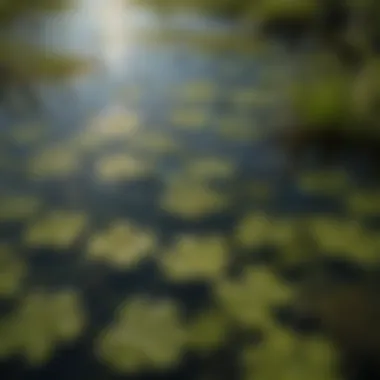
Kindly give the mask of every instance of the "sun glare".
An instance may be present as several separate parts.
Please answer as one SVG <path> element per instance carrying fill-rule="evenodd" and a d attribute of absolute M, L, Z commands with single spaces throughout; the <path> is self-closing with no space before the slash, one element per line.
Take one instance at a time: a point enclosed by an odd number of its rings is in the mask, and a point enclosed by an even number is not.
<path fill-rule="evenodd" d="M 126 9 L 126 0 L 99 0 L 95 11 L 96 22 L 99 34 L 101 47 L 101 54 L 108 68 L 114 71 L 122 68 L 122 63 L 125 56 L 127 44 L 126 37 L 125 19 Z"/>

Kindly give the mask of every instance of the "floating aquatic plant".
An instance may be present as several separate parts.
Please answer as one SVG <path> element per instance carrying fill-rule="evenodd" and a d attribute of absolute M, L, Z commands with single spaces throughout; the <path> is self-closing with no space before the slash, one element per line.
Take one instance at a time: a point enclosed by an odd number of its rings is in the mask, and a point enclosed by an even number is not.
<path fill-rule="evenodd" d="M 272 379 L 277 379 L 284 380 L 309 378 L 316 379 L 338 379 L 335 366 L 336 358 L 336 354 L 328 341 L 321 338 L 300 338 L 292 332 L 278 326 L 275 326 L 267 331 L 264 340 L 259 346 L 254 346 L 246 348 L 242 356 L 242 366 L 244 370 L 244 379 L 255 379 L 259 380 Z"/>
<path fill-rule="evenodd" d="M 65 211 L 52 211 L 35 222 L 29 225 L 24 235 L 24 243 L 30 247 L 49 247 L 66 248 L 70 247 L 83 232 L 87 223 L 87 216 L 84 214 L 79 212 Z"/>
<path fill-rule="evenodd" d="M 365 229 L 356 222 L 329 218 L 313 218 L 310 222 L 310 233 L 316 244 L 319 249 L 326 254 L 331 256 L 340 257 L 358 262 L 365 265 L 370 265 L 376 263 L 378 258 L 378 254 L 379 240 L 374 232 Z"/>
<path fill-rule="evenodd" d="M 176 365 L 181 358 L 186 341 L 186 333 L 181 322 L 178 307 L 169 300 L 153 300 L 146 298 L 133 298 L 124 305 L 119 311 L 116 319 L 101 335 L 97 340 L 95 350 L 100 359 L 115 371 L 123 373 L 134 373 L 151 369 L 166 369 Z"/>
<path fill-rule="evenodd" d="M 182 235 L 177 238 L 175 243 L 163 256 L 160 263 L 166 275 L 172 280 L 182 282 L 197 280 L 214 280 L 222 275 L 228 264 L 229 250 L 225 239 L 220 236 L 208 236 Z"/>
<path fill-rule="evenodd" d="M 272 228 L 272 224 L 269 216 L 264 213 L 253 213 L 247 215 L 243 217 L 236 227 L 235 232 L 235 237 L 237 241 L 242 247 L 247 248 L 251 248 L 263 245 L 269 241 Z"/>
<path fill-rule="evenodd" d="M 313 171 L 302 173 L 298 181 L 298 186 L 301 190 L 311 194 L 322 195 L 335 195 L 340 194 L 349 189 L 349 184 L 350 184 L 348 176 L 344 171 L 332 170 L 327 171 Z"/>
<path fill-rule="evenodd" d="M 80 135 L 78 143 L 86 149 L 97 148 L 109 142 L 128 141 L 138 130 L 140 121 L 138 115 L 121 107 L 109 107 L 104 110 L 93 118 Z"/>
<path fill-rule="evenodd" d="M 201 314 L 187 326 L 187 346 L 193 350 L 203 353 L 207 353 L 221 346 L 226 340 L 230 331 L 230 322 L 226 315 L 222 312 L 217 310 L 209 310 Z"/>
<path fill-rule="evenodd" d="M 29 195 L 25 196 L 21 195 L 10 195 L 8 196 L 2 196 L 0 199 L 0 220 L 4 222 L 23 221 L 35 216 L 42 207 L 43 203 L 39 198 Z"/>
<path fill-rule="evenodd" d="M 168 183 L 167 188 L 160 201 L 161 208 L 167 212 L 185 219 L 192 220 L 212 215 L 225 209 L 229 204 L 229 200 L 227 196 L 213 189 L 206 183 L 199 181 L 193 181 L 186 178 L 185 179 L 177 178 L 173 181 Z"/>
<path fill-rule="evenodd" d="M 7 245 L 0 245 L 0 298 L 7 298 L 14 295 L 21 289 L 25 276 L 27 272 L 27 266 L 16 254 L 12 247 Z"/>
<path fill-rule="evenodd" d="M 42 366 L 50 359 L 54 352 L 56 346 L 61 344 L 70 342 L 79 336 L 83 330 L 85 325 L 85 316 L 79 300 L 77 294 L 70 290 L 65 290 L 54 293 L 40 292 L 36 292 L 28 294 L 15 311 L 0 322 L 0 358 L 7 358 L 16 355 L 21 355 L 31 366 Z"/>
<path fill-rule="evenodd" d="M 236 168 L 232 160 L 223 159 L 214 157 L 205 158 L 196 158 L 190 162 L 188 164 L 186 168 L 187 173 L 193 178 L 200 181 L 206 181 L 216 179 L 229 179 L 236 173 Z"/>
<path fill-rule="evenodd" d="M 362 190 L 356 188 L 348 194 L 346 199 L 347 211 L 351 217 L 356 217 L 375 216 L 380 213 L 380 192 L 377 190 Z"/>
<path fill-rule="evenodd" d="M 234 280 L 224 279 L 215 284 L 214 288 L 217 299 L 220 304 L 233 319 L 244 326 L 255 327 L 265 327 L 272 324 L 273 318 L 271 312 L 271 308 L 281 304 L 290 300 L 292 296 L 293 292 L 289 284 L 279 279 L 269 268 L 262 266 L 251 268 L 246 268 L 240 279 Z"/>
<path fill-rule="evenodd" d="M 128 221 L 116 221 L 111 224 L 108 229 L 95 235 L 89 240 L 88 247 L 88 256 L 91 260 L 108 262 L 118 268 L 131 268 L 135 266 L 142 260 L 151 254 L 156 244 L 156 239 L 153 233 L 140 228 Z"/>
<path fill-rule="evenodd" d="M 131 142 L 133 147 L 149 155 L 161 155 L 167 154 L 178 153 L 181 149 L 181 144 L 175 140 L 172 136 L 162 131 L 159 132 L 155 131 L 149 131 L 141 133 L 136 133 L 132 138 Z"/>
<path fill-rule="evenodd" d="M 124 154 L 120 153 L 118 154 L 107 155 L 99 160 L 96 165 L 96 173 L 99 179 L 106 182 L 114 182 L 126 180 L 138 180 L 146 178 L 151 174 L 151 165 L 145 161 L 137 158 L 129 154 Z"/>
<path fill-rule="evenodd" d="M 81 159 L 79 152 L 75 149 L 69 146 L 54 146 L 40 152 L 30 160 L 28 170 L 30 175 L 34 178 L 39 179 L 64 178 L 75 173 L 80 169 Z"/>

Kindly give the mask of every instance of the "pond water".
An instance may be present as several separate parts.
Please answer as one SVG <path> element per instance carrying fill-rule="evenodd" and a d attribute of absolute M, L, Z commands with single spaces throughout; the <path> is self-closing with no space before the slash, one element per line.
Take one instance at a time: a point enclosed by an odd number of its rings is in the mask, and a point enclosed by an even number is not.
<path fill-rule="evenodd" d="M 376 264 L 379 245 L 377 230 L 380 202 L 377 185 L 365 171 L 371 164 L 343 154 L 337 166 L 326 170 L 311 153 L 297 173 L 285 175 L 285 156 L 268 140 L 267 133 L 286 110 L 285 87 L 297 72 L 296 58 L 275 47 L 236 51 L 233 39 L 224 49 L 201 49 L 189 42 L 154 44 L 137 39 L 142 31 L 163 29 L 162 19 L 126 11 L 119 20 L 117 9 L 107 10 L 88 0 L 74 16 L 45 23 L 47 29 L 34 35 L 17 30 L 19 38 L 27 38 L 79 54 L 94 56 L 106 64 L 86 77 L 55 85 L 40 84 L 37 88 L 44 109 L 34 114 L 23 108 L 14 113 L 4 108 L 1 113 L 0 168 L 0 263 L 0 341 L 1 375 L 10 379 L 133 379 L 247 379 L 340 378 L 334 371 L 335 355 L 328 341 L 312 331 L 302 331 L 279 311 L 293 305 L 302 279 L 316 263 L 325 267 L 330 282 L 349 282 L 360 277 L 365 270 Z M 184 29 L 201 36 L 211 32 L 202 19 L 194 31 L 194 21 L 183 16 L 165 23 L 177 33 Z M 209 27 L 218 34 L 230 27 L 214 21 Z M 311 239 L 306 243 L 298 236 L 301 229 Z"/>

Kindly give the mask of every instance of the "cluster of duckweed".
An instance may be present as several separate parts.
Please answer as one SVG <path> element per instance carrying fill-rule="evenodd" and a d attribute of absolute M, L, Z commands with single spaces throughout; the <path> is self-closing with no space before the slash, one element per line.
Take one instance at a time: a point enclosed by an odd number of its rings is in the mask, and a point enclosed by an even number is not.
<path fill-rule="evenodd" d="M 131 141 L 133 148 L 138 149 L 139 152 L 143 152 L 148 155 L 153 155 L 170 154 L 177 153 L 181 150 L 181 146 L 179 142 L 175 140 L 172 136 L 162 131 L 148 131 L 141 133 L 137 133 L 133 136 Z"/>
<path fill-rule="evenodd" d="M 137 158 L 129 154 L 117 153 L 115 154 L 107 155 L 99 159 L 96 165 L 96 176 L 102 181 L 107 182 L 111 182 L 127 180 L 138 180 L 146 178 L 151 174 L 151 165 L 143 159 Z"/>
<path fill-rule="evenodd" d="M 195 280 L 214 280 L 218 278 L 223 274 L 229 263 L 229 248 L 226 242 L 226 239 L 221 236 L 213 235 L 209 236 L 183 235 L 178 237 L 173 245 L 163 255 L 161 259 L 160 264 L 165 274 L 170 280 L 175 281 L 183 282 Z"/>
<path fill-rule="evenodd" d="M 56 210 L 51 212 L 30 224 L 27 228 L 24 235 L 24 244 L 28 246 L 37 248 L 44 247 L 69 248 L 84 231 L 87 224 L 87 218 L 86 214 L 80 212 Z"/>
<path fill-rule="evenodd" d="M 231 279 L 225 278 L 216 283 L 214 289 L 216 299 L 223 309 L 237 322 L 243 326 L 265 328 L 268 324 L 272 324 L 273 318 L 271 311 L 272 307 L 288 302 L 292 299 L 294 292 L 292 288 L 287 282 L 282 280 L 269 268 L 265 266 L 257 266 L 255 267 L 247 267 L 238 279 Z"/>
<path fill-rule="evenodd" d="M 226 180 L 231 179 L 234 175 L 236 171 L 236 167 L 232 161 L 228 159 L 219 158 L 215 157 L 208 157 L 204 158 L 196 158 L 187 163 L 185 170 L 191 178 L 201 181 L 207 181 L 215 179 L 219 179 Z"/>
<path fill-rule="evenodd" d="M 298 179 L 298 186 L 303 192 L 311 194 L 322 195 L 334 195 L 343 194 L 344 192 L 349 190 L 350 184 L 349 178 L 346 172 L 338 170 L 321 170 L 319 171 L 310 171 L 302 173 L 301 174 Z"/>
<path fill-rule="evenodd" d="M 154 300 L 147 298 L 136 298 L 130 300 L 119 309 L 115 320 L 99 337 L 96 342 L 96 353 L 100 360 L 116 371 L 130 373 L 154 369 L 162 370 L 172 367 L 181 360 L 186 341 L 186 331 L 181 320 L 180 313 L 175 303 L 167 300 Z"/>
<path fill-rule="evenodd" d="M 258 1 L 257 11 L 260 15 L 263 21 L 272 19 L 285 18 L 287 17 L 292 18 L 308 18 L 312 19 L 318 14 L 319 8 L 317 0 L 308 0 L 304 1 L 298 0 L 288 0 L 279 2 L 275 0 L 265 0 L 263 1 Z"/>
<path fill-rule="evenodd" d="M 125 110 L 120 107 L 111 107 L 104 110 L 92 120 L 79 137 L 78 142 L 84 149 L 95 149 L 100 147 L 109 142 L 121 141 L 126 141 L 134 135 L 138 129 L 140 124 L 140 119 L 136 113 Z"/>
<path fill-rule="evenodd" d="M 231 331 L 231 322 L 227 315 L 222 310 L 216 309 L 209 309 L 203 312 L 187 325 L 187 347 L 190 349 L 202 354 L 202 353 L 206 354 L 222 346 L 226 341 Z"/>
<path fill-rule="evenodd" d="M 50 147 L 36 154 L 36 156 L 31 159 L 28 166 L 28 170 L 31 177 L 38 179 L 65 178 L 80 171 L 81 166 L 81 156 L 79 151 L 70 146 L 59 146 Z"/>
<path fill-rule="evenodd" d="M 322 252 L 335 257 L 340 257 L 352 261 L 357 262 L 365 266 L 370 266 L 378 261 L 379 238 L 376 232 L 365 228 L 357 222 L 353 220 L 344 220 L 333 218 L 313 218 L 310 222 L 310 228 L 312 237 Z"/>
<path fill-rule="evenodd" d="M 43 291 L 30 293 L 23 299 L 18 308 L 1 320 L 0 325 L 0 358 L 6 358 L 11 357 L 16 355 L 21 356 L 29 364 L 33 366 L 40 366 L 45 364 L 53 355 L 57 346 L 67 344 L 76 339 L 82 332 L 85 326 L 85 315 L 78 297 L 76 293 L 70 290 L 64 290 L 53 293 L 48 293 Z"/>
<path fill-rule="evenodd" d="M 125 268 L 127 269 L 135 267 L 140 261 L 150 256 L 153 252 L 156 245 L 156 238 L 153 232 L 145 230 L 128 221 L 119 220 L 114 222 L 104 231 L 98 233 L 91 237 L 88 243 L 87 253 L 89 260 L 102 261 L 109 263 L 117 268 Z"/>
<path fill-rule="evenodd" d="M 311 81 L 307 86 L 305 92 L 305 87 L 295 87 L 294 96 L 297 111 L 297 115 L 306 128 L 331 128 L 330 125 L 337 126 L 338 129 L 342 125 L 346 125 L 351 126 L 351 122 L 354 120 L 354 116 L 350 112 L 354 110 L 351 105 L 352 99 L 350 88 L 350 80 L 344 71 L 336 72 L 332 69 L 333 73 L 326 77 L 321 77 L 316 76 L 315 80 Z"/>
<path fill-rule="evenodd" d="M 261 380 L 272 379 L 287 380 L 300 378 L 323 379 L 337 379 L 336 368 L 337 354 L 328 341 L 320 337 L 300 337 L 278 325 L 274 325 L 266 331 L 264 340 L 260 345 L 250 346 L 246 347 L 241 356 L 241 365 L 244 374 L 242 378 L 247 380 L 254 379 Z"/>
<path fill-rule="evenodd" d="M 350 191 L 346 198 L 346 205 L 349 215 L 354 218 L 361 218 L 367 216 L 375 216 L 379 214 L 380 210 L 380 193 L 378 189 L 374 190 L 354 188 L 353 191 Z"/>
<path fill-rule="evenodd" d="M 205 181 L 193 180 L 186 177 L 182 178 L 178 177 L 168 183 L 164 193 L 160 200 L 160 207 L 166 212 L 184 219 L 193 220 L 203 217 L 209 216 L 225 210 L 229 205 L 230 200 L 228 196 L 214 189 Z"/>
<path fill-rule="evenodd" d="M 303 262 L 308 259 L 308 252 L 314 247 L 325 256 L 341 258 L 366 266 L 376 263 L 379 240 L 375 231 L 360 224 L 354 220 L 328 216 L 321 216 L 297 218 L 276 217 L 260 212 L 255 212 L 244 217 L 236 227 L 235 234 L 235 239 L 238 245 L 245 249 L 249 249 L 270 246 L 277 248 L 281 257 L 279 259 L 282 264 L 286 265 L 299 260 Z"/>
<path fill-rule="evenodd" d="M 42 201 L 38 198 L 28 195 L 7 195 L 0 197 L 0 220 L 4 222 L 19 221 L 24 221 L 36 215 L 39 211 L 43 205 Z"/>
<path fill-rule="evenodd" d="M 261 246 L 270 241 L 271 235 L 273 231 L 273 226 L 268 214 L 256 212 L 248 214 L 241 219 L 236 226 L 235 231 L 235 237 L 238 244 L 245 248 L 252 248 L 256 247 Z"/>
<path fill-rule="evenodd" d="M 17 294 L 19 290 L 21 290 L 23 283 L 23 281 L 27 273 L 27 265 L 21 258 L 16 255 L 16 250 L 8 245 L 2 244 L 0 247 L 0 298 L 6 298 L 11 297 Z"/>

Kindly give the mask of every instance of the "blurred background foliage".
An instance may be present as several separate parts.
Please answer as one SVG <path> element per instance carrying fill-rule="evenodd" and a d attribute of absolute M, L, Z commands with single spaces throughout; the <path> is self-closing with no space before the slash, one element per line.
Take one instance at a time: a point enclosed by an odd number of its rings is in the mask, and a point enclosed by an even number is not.
<path fill-rule="evenodd" d="M 291 47 L 304 46 L 313 46 L 312 55 L 309 48 L 305 49 L 311 57 L 304 57 L 304 67 L 312 81 L 305 86 L 305 77 L 301 78 L 300 83 L 294 83 L 289 95 L 292 99 L 295 113 L 290 126 L 298 132 L 292 134 L 292 139 L 298 139 L 304 143 L 309 139 L 302 136 L 312 128 L 314 137 L 316 130 L 326 135 L 330 131 L 339 131 L 350 137 L 353 131 L 355 137 L 378 137 L 378 117 L 377 112 L 379 100 L 378 71 L 379 64 L 377 55 L 380 45 L 380 4 L 375 0 L 235 0 L 133 0 L 134 4 L 145 7 L 150 7 L 163 15 L 186 11 L 191 11 L 220 17 L 237 22 L 250 33 L 253 42 L 259 34 L 267 44 L 273 39 L 280 39 Z"/>
<path fill-rule="evenodd" d="M 59 17 L 60 12 L 69 12 L 75 4 L 74 2 L 65 0 L 39 0 L 33 1 L 19 0 L 13 1 L 7 0 L 1 2 L 0 7 L 0 95 L 3 101 L 15 88 L 25 96 L 27 101 L 36 106 L 38 103 L 37 97 L 34 93 L 31 85 L 37 81 L 46 81 L 57 80 L 88 71 L 91 67 L 91 63 L 82 58 L 64 55 L 47 49 L 43 46 L 34 46 L 18 39 L 11 33 L 12 27 L 18 22 L 26 17 L 41 16 L 46 16 Z M 42 18 L 40 18 L 38 28 L 44 27 Z"/>

